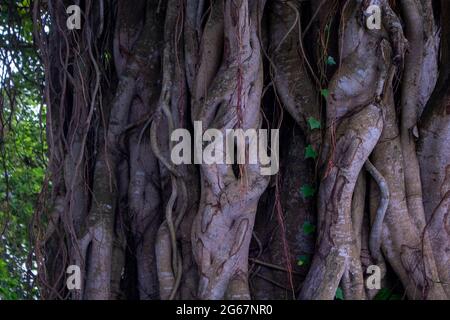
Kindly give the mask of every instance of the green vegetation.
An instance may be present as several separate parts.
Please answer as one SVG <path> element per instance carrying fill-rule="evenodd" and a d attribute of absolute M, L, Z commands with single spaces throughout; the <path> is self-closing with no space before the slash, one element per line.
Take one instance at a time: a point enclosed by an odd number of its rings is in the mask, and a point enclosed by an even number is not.
<path fill-rule="evenodd" d="M 33 265 L 33 257 L 31 253 L 29 226 L 44 177 L 46 159 L 44 110 L 42 110 L 42 71 L 33 42 L 32 32 L 33 26 L 29 9 L 29 0 L 23 1 L 0 1 L 0 155 L 0 299 L 32 299 L 38 296 L 37 290 L 34 284 Z"/>

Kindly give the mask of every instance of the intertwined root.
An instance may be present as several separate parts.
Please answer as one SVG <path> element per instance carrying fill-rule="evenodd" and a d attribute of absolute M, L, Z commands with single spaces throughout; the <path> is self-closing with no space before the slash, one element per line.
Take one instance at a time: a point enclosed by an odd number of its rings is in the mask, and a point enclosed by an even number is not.
<path fill-rule="evenodd" d="M 233 299 L 250 299 L 248 284 L 248 253 L 258 201 L 260 196 L 267 186 L 268 179 L 260 175 L 260 165 L 243 164 L 239 166 L 239 176 L 235 174 L 231 165 L 216 164 L 210 165 L 203 164 L 201 168 L 202 192 L 202 199 L 198 214 L 194 220 L 192 241 L 196 261 L 199 267 L 200 278 L 199 285 L 199 297 L 203 299 L 220 299 L 226 295 Z M 212 62 L 217 66 L 219 71 L 208 87 L 202 82 L 212 76 L 201 66 L 218 56 L 203 51 L 195 85 L 197 89 L 205 87 L 205 92 L 197 91 L 198 95 L 194 97 L 194 120 L 202 120 L 204 125 L 218 128 L 225 135 L 227 129 L 258 129 L 261 125 L 260 107 L 263 82 L 262 75 L 262 61 L 260 43 L 257 35 L 264 1 L 225 1 L 223 17 L 223 57 L 221 62 Z M 209 36 L 216 36 L 222 23 L 219 19 L 217 24 L 211 21 L 204 33 L 203 42 L 205 49 L 212 40 Z M 217 1 L 212 9 L 214 11 L 223 1 Z"/>
<path fill-rule="evenodd" d="M 364 287 L 364 271 L 370 263 L 380 266 L 384 276 L 388 264 L 400 279 L 409 298 L 444 298 L 449 296 L 448 215 L 450 180 L 448 106 L 448 70 L 444 68 L 439 93 L 432 97 L 430 106 L 425 106 L 436 82 L 439 38 L 430 1 L 407 0 L 397 3 L 405 19 L 403 26 L 387 0 L 349 0 L 341 7 L 331 1 L 310 4 L 317 10 L 305 29 L 314 28 L 316 17 L 321 21 L 317 31 L 320 43 L 305 47 L 305 31 L 300 20 L 307 2 L 299 0 L 243 0 L 185 1 L 136 0 L 132 8 L 122 2 L 118 6 L 85 0 L 87 28 L 74 34 L 64 30 L 64 8 L 60 2 L 48 1 L 53 27 L 48 47 L 44 30 L 36 33 L 45 64 L 49 115 L 48 124 L 53 210 L 43 246 L 38 245 L 39 273 L 51 275 L 42 279 L 48 298 L 103 299 L 120 297 L 123 283 L 141 299 L 189 299 L 250 298 L 248 263 L 252 233 L 259 253 L 250 259 L 266 289 L 277 285 L 281 291 L 299 291 L 292 281 L 292 267 L 273 260 L 280 256 L 293 265 L 285 235 L 299 233 L 296 221 L 306 221 L 307 207 L 298 210 L 296 200 L 282 207 L 290 195 L 298 196 L 299 183 L 316 178 L 318 231 L 316 252 L 299 294 L 303 299 L 333 299 L 339 285 L 347 299 L 369 299 L 377 293 Z M 260 173 L 260 164 L 175 166 L 170 160 L 172 130 L 191 127 L 190 121 L 202 121 L 203 128 L 218 128 L 224 137 L 227 129 L 260 129 L 264 119 L 284 126 L 278 107 L 283 106 L 301 131 L 301 138 L 321 159 L 318 164 L 304 159 L 302 143 L 294 151 L 302 165 L 285 164 L 284 172 L 294 175 L 290 192 L 280 197 L 279 183 L 283 177 L 274 179 L 276 195 L 261 210 L 277 213 L 278 235 L 263 243 L 253 231 L 258 204 L 270 181 Z M 322 117 L 319 92 L 324 84 L 323 56 L 317 59 L 318 69 L 309 55 L 316 47 L 326 49 L 331 32 L 326 20 L 342 8 L 341 24 L 338 31 L 339 56 L 328 61 L 337 69 L 323 94 L 326 98 L 326 115 Z M 67 293 L 64 282 L 65 267 L 70 264 L 81 264 L 85 284 L 80 292 Z M 98 17 L 97 9 L 103 12 L 119 10 L 114 32 L 97 34 L 89 28 Z M 364 22 L 369 5 L 378 5 L 382 12 L 382 29 L 369 30 Z M 401 78 L 401 119 L 397 119 L 393 87 L 396 76 Z M 263 118 L 261 113 L 262 97 L 267 91 L 273 114 Z M 106 44 L 114 48 L 114 61 L 103 55 Z M 271 274 L 267 267 L 282 273 L 288 283 Z M 99 25 L 105 26 L 113 20 L 102 15 Z M 34 12 L 36 23 L 42 15 L 37 3 Z M 442 54 L 449 57 L 448 38 Z M 288 214 L 302 214 L 301 219 L 284 216 Z M 285 217 L 291 230 L 284 230 Z M 450 12 L 446 1 L 441 7 Z M 416 126 L 422 114 L 421 128 Z"/>
<path fill-rule="evenodd" d="M 429 235 L 425 228 L 421 194 L 420 173 L 411 130 L 416 122 L 419 92 L 426 78 L 421 78 L 418 70 L 423 66 L 413 61 L 416 56 L 423 57 L 424 49 L 420 24 L 421 19 L 417 16 L 418 4 L 413 1 L 404 2 L 403 7 L 410 20 L 420 23 L 410 27 L 408 37 L 417 54 L 406 57 L 405 77 L 411 81 L 403 81 L 403 106 L 400 136 L 395 120 L 392 86 L 395 69 L 391 64 L 401 65 L 406 45 L 401 24 L 386 1 L 375 1 L 383 10 L 383 28 L 378 31 L 369 31 L 355 21 L 360 10 L 373 3 L 366 0 L 360 8 L 356 3 L 347 8 L 346 24 L 342 29 L 341 59 L 342 63 L 330 83 L 330 92 L 327 107 L 328 132 L 325 150 L 329 150 L 325 173 L 319 189 L 319 228 L 318 249 L 300 297 L 305 298 L 317 298 L 332 299 L 341 277 L 346 297 L 352 299 L 364 298 L 359 254 L 355 255 L 355 235 L 360 236 L 350 218 L 353 189 L 363 164 L 376 183 L 375 196 L 370 197 L 373 216 L 369 241 L 370 254 L 375 262 L 384 269 L 383 257 L 380 251 L 381 246 L 388 260 L 402 280 L 409 297 L 444 298 L 445 294 L 439 282 L 435 259 L 431 252 Z M 378 118 L 382 126 L 354 136 L 353 143 L 344 139 L 355 131 L 353 121 L 375 106 L 372 101 L 378 104 L 388 116 Z M 343 164 L 341 160 L 350 154 L 361 155 Z M 370 145 L 366 152 L 358 151 L 356 145 Z M 399 222 L 400 215 L 406 215 L 401 222 L 402 227 L 398 228 L 393 222 Z M 374 148 L 374 165 L 367 160 Z M 400 229 L 409 230 L 401 234 Z M 381 38 L 391 39 L 389 43 Z M 353 36 L 359 29 L 358 37 Z M 382 137 L 378 148 L 378 138 Z M 357 244 L 356 253 L 361 247 Z M 371 120 L 364 120 L 369 125 Z M 394 140 L 385 141 L 389 137 Z"/>

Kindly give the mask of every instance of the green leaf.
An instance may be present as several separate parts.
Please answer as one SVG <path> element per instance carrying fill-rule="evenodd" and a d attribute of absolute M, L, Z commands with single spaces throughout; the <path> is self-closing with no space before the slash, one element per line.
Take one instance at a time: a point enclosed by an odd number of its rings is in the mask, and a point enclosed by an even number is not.
<path fill-rule="evenodd" d="M 326 60 L 327 65 L 333 66 L 331 65 L 336 65 L 336 61 L 335 60 L 332 56 L 328 56 L 327 61 Z"/>
<path fill-rule="evenodd" d="M 390 290 L 386 288 L 381 288 L 374 298 L 374 300 L 389 300 L 390 295 L 391 297 L 391 292 Z"/>
<path fill-rule="evenodd" d="M 302 194 L 304 198 L 308 198 L 314 196 L 315 192 L 315 188 L 308 184 L 306 184 L 301 187 L 300 191 Z"/>
<path fill-rule="evenodd" d="M 335 299 L 340 300 L 344 300 L 344 297 L 342 289 L 339 286 L 336 291 L 335 298 Z"/>
<path fill-rule="evenodd" d="M 321 122 L 313 117 L 309 117 L 307 121 L 308 121 L 309 126 L 311 130 L 318 129 L 322 128 L 321 127 Z"/>
<path fill-rule="evenodd" d="M 387 288 L 383 288 L 381 289 L 380 289 L 374 298 L 374 300 L 401 300 L 402 298 L 401 294 L 393 293 L 391 289 Z"/>
<path fill-rule="evenodd" d="M 304 235 L 310 235 L 314 233 L 316 229 L 316 227 L 308 221 L 305 221 L 302 227 Z"/>
<path fill-rule="evenodd" d="M 305 149 L 305 159 L 310 159 L 308 158 L 316 159 L 318 155 L 317 153 L 311 145 L 308 145 Z"/>
<path fill-rule="evenodd" d="M 300 256 L 299 257 L 297 263 L 298 266 L 304 266 L 309 265 L 310 261 L 310 259 L 309 255 L 302 255 Z"/>
<path fill-rule="evenodd" d="M 321 91 L 321 95 L 326 99 L 327 99 L 329 94 L 329 90 L 327 89 L 322 89 Z"/>

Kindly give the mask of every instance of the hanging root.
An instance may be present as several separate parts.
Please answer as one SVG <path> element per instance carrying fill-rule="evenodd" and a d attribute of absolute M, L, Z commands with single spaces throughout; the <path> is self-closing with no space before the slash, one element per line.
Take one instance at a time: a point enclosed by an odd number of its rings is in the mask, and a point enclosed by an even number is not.
<path fill-rule="evenodd" d="M 178 250 L 176 234 L 177 229 L 185 212 L 180 211 L 179 215 L 175 222 L 173 215 L 178 196 L 178 184 L 184 184 L 183 179 L 179 177 L 176 169 L 163 156 L 158 144 L 157 133 L 158 123 L 153 120 L 150 131 L 150 137 L 152 150 L 157 158 L 170 173 L 171 186 L 172 190 L 165 209 L 165 222 L 159 229 L 156 245 L 157 249 L 157 254 L 158 272 L 161 285 L 161 298 L 166 299 L 173 300 L 178 290 L 181 278 L 182 268 L 181 256 Z M 167 94 L 165 98 L 162 93 L 162 100 L 160 107 L 167 119 L 169 134 L 173 129 L 173 119 L 168 107 Z M 170 254 L 171 251 L 171 260 L 169 264 L 164 257 Z M 167 233 L 169 237 L 168 244 L 166 237 Z M 185 202 L 186 198 L 180 200 Z M 164 89 L 169 90 L 167 86 Z M 161 115 L 155 118 L 161 118 Z M 183 209 L 186 209 L 183 203 Z M 184 196 L 187 193 L 183 192 Z M 184 186 L 184 190 L 187 188 Z"/>
<path fill-rule="evenodd" d="M 155 155 L 164 167 L 169 171 L 171 186 L 171 193 L 165 208 L 165 222 L 159 230 L 156 244 L 158 255 L 157 263 L 158 265 L 158 273 L 161 284 L 161 298 L 171 300 L 175 299 L 181 282 L 183 265 L 177 242 L 177 232 L 187 208 L 187 193 L 184 179 L 179 172 L 166 158 L 159 146 L 158 141 L 158 137 L 165 134 L 158 131 L 160 120 L 164 116 L 166 120 L 167 138 L 171 135 L 176 126 L 174 118 L 174 113 L 179 111 L 179 103 L 173 94 L 175 88 L 182 97 L 184 92 L 180 85 L 180 79 L 177 78 L 178 73 L 174 66 L 179 66 L 178 35 L 176 31 L 173 37 L 173 30 L 178 30 L 180 15 L 183 11 L 182 1 L 178 0 L 173 0 L 168 2 L 166 15 L 165 28 L 165 43 L 163 57 L 163 63 L 165 67 L 163 71 L 163 78 L 158 113 L 151 125 L 150 134 L 151 146 Z M 164 151 L 171 151 L 172 143 L 169 139 L 164 146 Z M 174 216 L 174 212 L 177 212 L 177 217 Z"/>
<path fill-rule="evenodd" d="M 381 174 L 368 159 L 365 164 L 365 168 L 371 175 L 377 184 L 379 188 L 380 192 L 380 201 L 376 213 L 374 220 L 373 218 L 372 228 L 370 234 L 369 245 L 370 251 L 373 257 L 377 262 L 377 263 L 383 261 L 381 250 L 381 242 L 382 228 L 383 222 L 388 206 L 390 197 L 387 182 Z"/>

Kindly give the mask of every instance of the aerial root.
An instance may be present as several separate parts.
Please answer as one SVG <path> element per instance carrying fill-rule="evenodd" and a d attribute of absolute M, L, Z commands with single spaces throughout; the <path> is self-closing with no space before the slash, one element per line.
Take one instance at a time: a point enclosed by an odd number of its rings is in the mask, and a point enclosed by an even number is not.
<path fill-rule="evenodd" d="M 376 213 L 375 217 L 372 224 L 369 241 L 369 248 L 371 253 L 373 257 L 378 263 L 384 260 L 383 259 L 380 247 L 381 247 L 381 243 L 382 227 L 384 218 L 388 207 L 389 201 L 390 196 L 388 186 L 386 181 L 379 171 L 375 167 L 368 159 L 365 163 L 365 167 L 379 187 L 380 193 L 380 201 Z"/>

